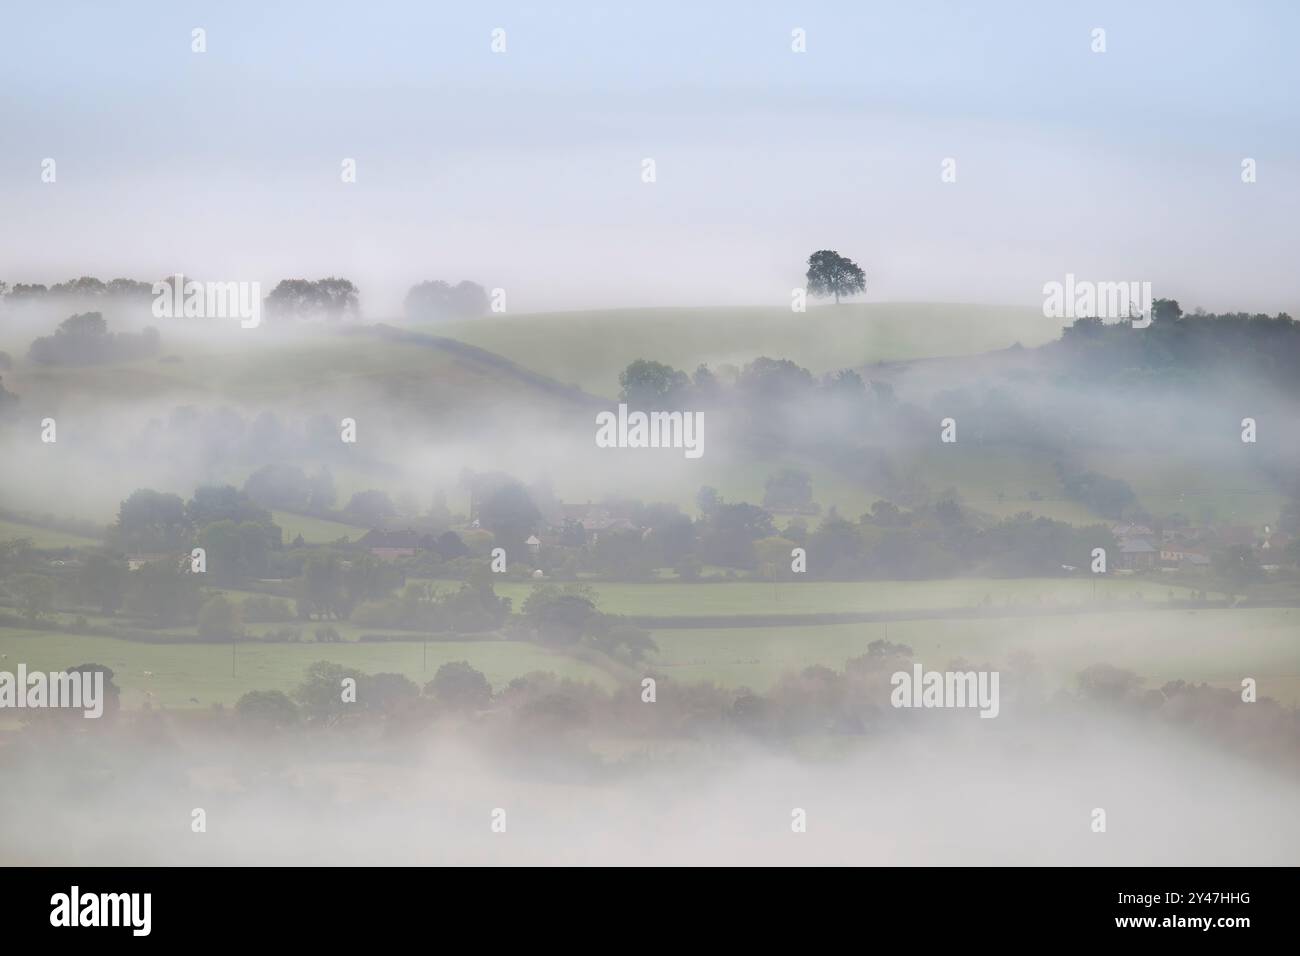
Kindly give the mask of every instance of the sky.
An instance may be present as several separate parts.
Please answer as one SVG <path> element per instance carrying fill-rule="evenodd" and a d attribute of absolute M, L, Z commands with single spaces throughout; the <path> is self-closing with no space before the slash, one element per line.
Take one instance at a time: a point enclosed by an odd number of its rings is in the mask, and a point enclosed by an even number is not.
<path fill-rule="evenodd" d="M 0 7 L 0 281 L 53 283 L 79 274 L 152 280 L 175 272 L 225 282 L 344 275 L 358 283 L 368 317 L 394 315 L 408 286 L 427 279 L 470 280 L 505 291 L 510 312 L 653 305 L 787 305 L 814 249 L 836 248 L 867 270 L 867 301 L 939 301 L 1039 305 L 1049 280 L 1151 281 L 1155 292 L 1193 308 L 1300 312 L 1295 215 L 1300 208 L 1300 5 L 1282 2 L 1013 3 L 477 3 L 49 2 Z M 192 52 L 193 29 L 206 30 L 206 53 Z M 1255 160 L 1256 182 L 1242 183 L 1243 159 Z M 356 182 L 342 182 L 343 160 L 356 160 Z M 792 50 L 793 30 L 805 30 L 806 53 Z M 56 181 L 42 182 L 42 161 L 53 158 Z M 947 158 L 955 160 L 956 182 L 940 178 Z M 643 182 L 643 160 L 655 161 L 655 182 Z M 505 53 L 492 52 L 495 29 L 504 30 Z M 1105 52 L 1094 52 L 1096 28 L 1105 30 Z"/>

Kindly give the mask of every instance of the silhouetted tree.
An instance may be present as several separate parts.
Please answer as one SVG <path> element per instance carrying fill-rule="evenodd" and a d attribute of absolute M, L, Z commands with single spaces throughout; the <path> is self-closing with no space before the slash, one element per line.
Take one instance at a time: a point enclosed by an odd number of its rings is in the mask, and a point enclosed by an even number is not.
<path fill-rule="evenodd" d="M 808 292 L 815 296 L 822 297 L 833 295 L 838 305 L 841 296 L 849 296 L 865 290 L 865 272 L 851 260 L 831 250 L 819 250 L 809 257 L 806 277 Z"/>

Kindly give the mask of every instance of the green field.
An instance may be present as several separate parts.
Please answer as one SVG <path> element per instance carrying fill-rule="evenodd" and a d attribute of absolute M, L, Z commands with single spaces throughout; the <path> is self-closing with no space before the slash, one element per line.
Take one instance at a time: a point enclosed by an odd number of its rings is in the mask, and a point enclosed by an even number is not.
<path fill-rule="evenodd" d="M 987 596 L 995 608 L 1063 607 L 1093 602 L 1094 587 L 1098 601 L 1142 599 L 1152 602 L 1166 602 L 1171 591 L 1179 598 L 1188 597 L 1188 589 L 1125 577 L 1077 578 L 1011 579 L 959 578 L 944 580 L 848 582 L 758 582 L 684 583 L 680 582 L 612 583 L 588 582 L 596 593 L 597 608 L 607 613 L 652 616 L 817 614 L 822 613 L 862 613 L 927 609 L 972 608 L 983 605 Z M 516 612 L 535 586 L 528 582 L 498 581 L 493 583 L 497 596 L 510 597 Z M 459 587 L 459 582 L 434 582 L 447 591 Z"/>
<path fill-rule="evenodd" d="M 787 307 L 626 309 L 490 317 L 471 321 L 425 325 L 421 328 L 491 350 L 564 383 L 573 383 L 593 393 L 611 397 L 618 393 L 618 373 L 636 358 L 653 359 L 690 372 L 700 363 L 741 365 L 759 356 L 790 359 L 816 373 L 878 362 L 948 355 L 967 355 L 1010 346 L 1017 341 L 1029 348 L 1059 337 L 1061 323 L 1043 318 L 1041 311 L 1032 308 L 920 303 L 884 303 L 814 307 L 799 315 Z"/>
<path fill-rule="evenodd" d="M 283 540 L 286 545 L 290 543 L 300 534 L 307 544 L 318 544 L 331 543 L 343 538 L 353 542 L 363 536 L 368 529 L 339 522 L 281 511 L 273 511 L 273 520 L 283 531 Z"/>
<path fill-rule="evenodd" d="M 1025 512 L 1078 525 L 1109 523 L 1080 504 L 1065 498 L 1063 485 L 1049 457 L 1014 448 L 983 449 L 977 446 L 954 445 L 917 455 L 910 463 L 935 496 L 950 486 L 958 489 L 962 503 L 971 509 L 1001 518 Z"/>
<path fill-rule="evenodd" d="M 37 548 L 46 549 L 90 547 L 100 545 L 102 542 L 92 538 L 33 525 L 0 519 L 0 541 L 25 538 L 31 539 Z"/>
<path fill-rule="evenodd" d="M 928 611 L 962 609 L 996 614 L 1000 609 L 1022 614 L 1038 609 L 1049 612 L 1080 607 L 1105 607 L 1108 602 L 1145 601 L 1157 608 L 1173 597 L 1180 600 L 1194 596 L 1189 588 L 1128 577 L 1076 578 L 957 578 L 940 580 L 847 582 L 767 582 L 747 581 L 686 583 L 670 578 L 637 583 L 582 581 L 595 592 L 597 608 L 606 613 L 664 618 L 678 617 L 763 615 L 768 616 L 849 613 L 917 612 L 921 618 Z M 321 622 L 295 620 L 281 623 L 258 622 L 245 625 L 250 638 L 260 638 L 288 626 L 298 630 L 309 643 Z M 516 613 L 537 585 L 531 581 L 493 580 L 495 594 L 510 599 Z M 356 642 L 365 634 L 402 632 L 344 621 L 329 622 L 345 642 Z M 191 625 L 149 629 L 153 635 L 192 639 L 196 629 Z M 408 583 L 429 583 L 445 594 L 463 586 L 459 580 L 408 578 Z M 211 588 L 209 593 L 222 594 L 239 604 L 258 592 L 226 588 Z M 94 625 L 123 624 L 121 620 L 94 614 L 84 614 Z M 53 617 L 64 626 L 70 626 L 74 615 L 68 612 Z"/>

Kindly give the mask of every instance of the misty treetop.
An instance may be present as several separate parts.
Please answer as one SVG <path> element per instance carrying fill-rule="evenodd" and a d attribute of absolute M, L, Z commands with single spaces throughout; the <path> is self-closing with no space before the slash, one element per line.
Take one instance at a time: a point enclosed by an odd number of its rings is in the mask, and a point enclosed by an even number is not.
<path fill-rule="evenodd" d="M 489 300 L 487 292 L 481 285 L 464 279 L 453 286 L 442 280 L 423 282 L 412 287 L 405 296 L 404 309 L 407 319 L 411 321 L 436 321 L 477 318 L 489 312 Z"/>
<path fill-rule="evenodd" d="M 296 279 L 283 279 L 275 286 L 265 300 L 265 305 L 270 316 L 281 319 L 304 319 L 320 317 L 330 320 L 360 317 L 359 291 L 349 279 L 330 277 L 316 280 Z"/>
<path fill-rule="evenodd" d="M 809 257 L 806 278 L 808 293 L 818 297 L 833 296 L 838 305 L 841 296 L 849 296 L 865 291 L 866 277 L 864 271 L 850 259 L 832 250 L 819 250 Z"/>
<path fill-rule="evenodd" d="M 107 322 L 99 311 L 71 315 L 60 324 L 53 335 L 36 338 L 29 347 L 28 358 L 32 361 L 44 365 L 84 366 L 131 360 L 156 355 L 160 348 L 160 335 L 157 329 L 149 327 L 138 333 L 114 333 L 109 331 Z"/>
<path fill-rule="evenodd" d="M 83 276 L 48 287 L 39 283 L 16 283 L 10 288 L 5 282 L 0 282 L 0 296 L 15 304 L 41 301 L 47 299 L 144 299 L 152 296 L 152 284 L 127 278 L 115 278 L 107 282 L 92 276 Z"/>
<path fill-rule="evenodd" d="M 680 407 L 680 403 L 688 399 L 692 380 L 685 373 L 657 361 L 638 359 L 628 365 L 619 377 L 620 387 L 620 400 L 638 409 L 659 409 Z"/>

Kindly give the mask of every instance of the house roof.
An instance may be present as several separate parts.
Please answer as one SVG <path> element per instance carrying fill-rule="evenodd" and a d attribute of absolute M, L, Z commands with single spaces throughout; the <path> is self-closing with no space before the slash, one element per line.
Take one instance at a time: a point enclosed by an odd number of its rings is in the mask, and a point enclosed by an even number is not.
<path fill-rule="evenodd" d="M 596 505 L 590 503 L 583 505 L 562 505 L 560 511 L 566 521 L 577 521 L 586 531 L 619 530 L 638 527 L 631 519 L 636 512 L 632 503 L 615 501 Z"/>
<path fill-rule="evenodd" d="M 1143 537 L 1153 534 L 1152 529 L 1147 526 L 1129 522 L 1112 525 L 1111 530 L 1116 537 Z"/>
<path fill-rule="evenodd" d="M 1150 542 L 1140 538 L 1125 538 L 1120 543 L 1120 552 L 1125 554 L 1144 553 L 1155 553 L 1159 550 L 1150 544 Z"/>

